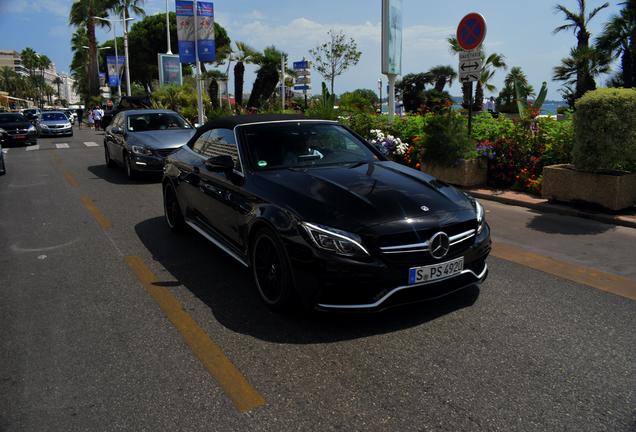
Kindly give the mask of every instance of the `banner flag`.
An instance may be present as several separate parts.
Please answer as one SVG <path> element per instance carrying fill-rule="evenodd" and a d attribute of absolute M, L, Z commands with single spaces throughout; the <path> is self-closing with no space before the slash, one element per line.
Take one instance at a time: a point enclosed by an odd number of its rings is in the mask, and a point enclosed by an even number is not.
<path fill-rule="evenodd" d="M 198 19 L 197 24 L 197 44 L 199 61 L 204 62 L 214 62 L 216 58 L 214 24 L 214 10 L 213 3 L 209 2 L 199 2 L 197 4 L 197 15 Z"/>
<path fill-rule="evenodd" d="M 400 75 L 402 63 L 402 33 L 403 29 L 402 6 L 402 0 L 382 0 L 382 73 L 388 75 Z"/>
<path fill-rule="evenodd" d="M 178 45 L 180 62 L 186 64 L 195 64 L 195 45 L 193 1 L 188 1 L 176 0 L 176 7 L 177 30 L 178 40 Z"/>
<path fill-rule="evenodd" d="M 108 79 L 108 83 L 110 87 L 116 87 L 120 84 L 124 63 L 125 65 L 125 56 L 107 56 L 106 59 L 107 65 Z"/>

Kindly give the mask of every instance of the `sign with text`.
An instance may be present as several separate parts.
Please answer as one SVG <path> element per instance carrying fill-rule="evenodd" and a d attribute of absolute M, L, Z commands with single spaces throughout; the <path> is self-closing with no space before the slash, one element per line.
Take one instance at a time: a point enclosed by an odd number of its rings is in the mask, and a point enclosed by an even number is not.
<path fill-rule="evenodd" d="M 178 85 L 182 85 L 182 73 L 181 64 L 179 59 L 179 55 L 162 54 L 158 54 L 158 59 L 159 81 L 160 85 L 171 84 Z"/>
<path fill-rule="evenodd" d="M 216 58 L 214 22 L 214 7 L 212 2 L 199 2 L 197 4 L 197 48 L 199 61 L 204 62 L 213 62 Z"/>
<path fill-rule="evenodd" d="M 111 87 L 116 87 L 120 84 L 123 67 L 125 63 L 125 56 L 107 56 L 106 59 L 107 64 L 108 80 L 108 85 Z"/>
<path fill-rule="evenodd" d="M 193 1 L 188 1 L 176 0 L 176 16 L 177 24 L 178 46 L 180 62 L 186 64 L 195 64 L 195 43 L 194 20 Z"/>
<path fill-rule="evenodd" d="M 463 51 L 459 53 L 459 81 L 462 83 L 478 81 L 480 77 L 483 68 L 481 55 L 482 55 L 480 50 Z"/>

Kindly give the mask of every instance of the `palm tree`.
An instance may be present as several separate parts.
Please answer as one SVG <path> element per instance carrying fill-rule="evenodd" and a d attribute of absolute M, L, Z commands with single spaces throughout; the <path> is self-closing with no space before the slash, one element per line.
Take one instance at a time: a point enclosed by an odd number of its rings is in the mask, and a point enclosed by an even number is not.
<path fill-rule="evenodd" d="M 482 51 L 482 65 L 483 63 L 482 71 L 476 86 L 474 102 L 474 110 L 479 111 L 483 108 L 483 97 L 484 99 L 483 89 L 485 88 L 491 93 L 495 91 L 496 87 L 491 82 L 491 81 L 498 69 L 506 70 L 507 68 L 504 55 L 493 53 L 486 57 Z"/>
<path fill-rule="evenodd" d="M 597 48 L 605 53 L 614 60 L 621 59 L 621 84 L 627 88 L 633 87 L 636 83 L 634 80 L 636 70 L 633 61 L 636 54 L 636 49 L 630 41 L 630 37 L 636 29 L 636 17 L 627 6 L 622 9 L 620 13 L 612 16 L 609 21 L 605 26 L 602 35 L 596 39 L 595 44 Z"/>
<path fill-rule="evenodd" d="M 435 82 L 435 90 L 439 92 L 443 92 L 446 85 L 452 86 L 453 81 L 457 78 L 457 74 L 454 69 L 450 66 L 444 66 L 440 65 L 432 68 L 427 72 L 430 74 Z"/>
<path fill-rule="evenodd" d="M 57 86 L 57 96 L 59 100 L 61 98 L 60 91 L 60 87 L 64 82 L 60 76 L 56 76 L 52 82 Z"/>
<path fill-rule="evenodd" d="M 590 21 L 602 10 L 610 6 L 607 2 L 595 8 L 588 14 L 586 10 L 586 0 L 577 0 L 578 6 L 578 11 L 574 12 L 559 4 L 555 6 L 556 13 L 562 13 L 565 17 L 566 23 L 554 29 L 553 33 L 556 34 L 562 31 L 573 31 L 577 39 L 577 50 L 582 53 L 589 48 L 589 42 L 591 35 L 588 29 Z M 591 75 L 591 71 L 584 69 L 586 62 L 577 62 L 579 68 L 576 74 L 576 97 L 579 98 L 587 91 L 597 87 Z"/>
<path fill-rule="evenodd" d="M 264 102 L 268 100 L 273 94 L 279 79 L 279 69 L 282 58 L 285 54 L 274 47 L 276 46 L 271 46 L 264 49 L 263 53 L 260 53 L 254 57 L 254 63 L 260 65 L 257 74 L 248 103 L 248 107 L 260 108 Z"/>
<path fill-rule="evenodd" d="M 0 68 L 0 89 L 1 89 L 11 94 L 15 94 L 16 86 L 17 82 L 16 81 L 17 75 L 13 68 L 7 66 L 3 66 L 5 67 Z"/>
<path fill-rule="evenodd" d="M 237 62 L 234 68 L 234 87 L 235 99 L 237 107 L 243 105 L 243 89 L 244 81 L 245 63 L 252 63 L 257 55 L 257 51 L 246 44 L 247 43 L 235 41 L 236 49 L 234 58 Z"/>
<path fill-rule="evenodd" d="M 592 90 L 596 89 L 596 84 L 594 78 L 606 73 L 610 72 L 609 59 L 606 54 L 599 50 L 587 47 L 582 49 L 572 48 L 570 52 L 570 56 L 562 59 L 560 66 L 554 67 L 553 80 L 564 81 L 567 85 L 575 87 L 574 100 L 578 99 L 577 89 L 581 85 L 588 90 Z M 586 71 L 585 77 L 588 81 L 581 83 L 579 80 L 579 74 L 582 69 Z"/>
<path fill-rule="evenodd" d="M 77 27 L 86 29 L 88 52 L 88 63 L 86 75 L 87 83 L 87 92 L 86 97 L 99 96 L 99 79 L 97 69 L 97 44 L 95 32 L 95 28 L 96 24 L 103 27 L 110 27 L 109 22 L 94 19 L 95 16 L 106 18 L 108 9 L 112 6 L 113 0 L 76 0 L 71 7 L 69 15 L 69 23 Z"/>
<path fill-rule="evenodd" d="M 25 68 L 29 71 L 29 75 L 33 75 L 35 70 L 37 69 L 38 61 L 38 55 L 32 48 L 28 47 L 22 50 L 20 54 L 21 60 Z"/>

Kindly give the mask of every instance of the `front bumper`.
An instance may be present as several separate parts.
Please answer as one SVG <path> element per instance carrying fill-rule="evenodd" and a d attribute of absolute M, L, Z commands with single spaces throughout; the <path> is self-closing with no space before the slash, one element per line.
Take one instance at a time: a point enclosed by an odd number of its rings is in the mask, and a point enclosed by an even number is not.
<path fill-rule="evenodd" d="M 39 131 L 40 136 L 51 136 L 70 135 L 73 133 L 72 126 L 68 128 L 52 128 L 54 129 L 48 128 L 47 129 L 41 128 Z"/>
<path fill-rule="evenodd" d="M 464 256 L 464 271 L 450 278 L 424 283 L 410 285 L 408 281 L 408 272 L 409 268 L 433 263 L 420 261 L 415 256 L 412 261 L 396 263 L 378 256 L 367 262 L 362 262 L 320 253 L 312 249 L 312 256 L 301 252 L 298 245 L 287 245 L 292 247 L 289 254 L 299 294 L 305 304 L 320 310 L 339 311 L 377 311 L 400 305 L 436 299 L 485 281 L 488 275 L 486 259 L 491 249 L 490 230 L 486 223 L 481 233 L 469 246 L 455 254 L 446 256 L 442 262 Z"/>
<path fill-rule="evenodd" d="M 133 165 L 133 169 L 137 171 L 158 173 L 163 172 L 163 168 L 165 163 L 165 158 L 159 156 L 139 155 L 131 153 L 131 161 Z"/>
<path fill-rule="evenodd" d="M 37 135 L 34 133 L 29 133 L 25 134 L 5 134 L 2 139 L 3 145 L 7 144 L 23 144 L 32 145 L 37 143 Z"/>

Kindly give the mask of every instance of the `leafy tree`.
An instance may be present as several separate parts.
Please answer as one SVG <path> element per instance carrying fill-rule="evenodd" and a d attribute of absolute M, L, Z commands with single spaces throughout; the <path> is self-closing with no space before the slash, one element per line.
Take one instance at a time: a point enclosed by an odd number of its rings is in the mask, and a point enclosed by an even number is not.
<path fill-rule="evenodd" d="M 81 47 L 88 45 L 88 38 L 86 30 L 84 27 L 79 27 L 73 34 L 71 38 L 71 50 L 73 54 L 71 65 L 70 64 L 71 75 L 74 80 L 74 90 L 81 96 L 82 100 L 87 101 L 89 97 L 88 94 L 88 82 L 87 78 L 88 66 L 88 55 L 87 50 Z"/>
<path fill-rule="evenodd" d="M 596 88 L 596 84 L 592 76 L 592 72 L 587 67 L 589 62 L 585 61 L 581 61 L 582 57 L 589 57 L 589 42 L 591 35 L 588 29 L 590 21 L 602 10 L 608 7 L 610 3 L 606 2 L 587 13 L 587 7 L 586 0 L 577 0 L 578 6 L 578 10 L 574 12 L 559 4 L 555 6 L 555 11 L 564 15 L 566 23 L 554 29 L 554 34 L 564 31 L 572 31 L 576 34 L 577 42 L 576 51 L 579 55 L 579 61 L 573 61 L 576 68 L 575 91 L 575 95 L 577 99 L 582 96 L 585 92 Z M 555 71 L 555 77 L 557 76 Z"/>
<path fill-rule="evenodd" d="M 419 73 L 417 74 L 406 74 L 401 80 L 396 83 L 396 90 L 401 95 L 405 110 L 408 112 L 417 112 L 426 101 L 426 98 L 424 92 L 426 85 L 431 85 L 434 81 L 434 77 L 428 73 Z"/>
<path fill-rule="evenodd" d="M 254 62 L 260 66 L 257 72 L 257 76 L 253 86 L 248 105 L 251 108 L 259 108 L 271 97 L 274 92 L 279 79 L 282 56 L 286 54 L 272 46 L 265 48 L 263 52 L 255 56 Z"/>
<path fill-rule="evenodd" d="M 362 54 L 358 49 L 356 41 L 351 37 L 347 42 L 347 37 L 344 32 L 331 30 L 327 32 L 329 40 L 308 51 L 313 58 L 316 70 L 330 83 L 331 94 L 334 94 L 334 86 L 335 78 L 343 73 L 350 67 L 356 65 L 359 61 Z"/>
<path fill-rule="evenodd" d="M 375 108 L 378 103 L 379 99 L 375 92 L 373 90 L 365 89 L 357 89 L 351 92 L 345 92 L 340 97 L 340 105 L 342 109 L 357 112 L 366 112 L 370 113 L 375 111 Z"/>
<path fill-rule="evenodd" d="M 596 39 L 596 47 L 607 55 L 613 59 L 620 59 L 621 63 L 621 74 L 617 75 L 618 81 L 616 84 L 629 88 L 636 85 L 636 65 L 633 60 L 636 58 L 636 47 L 631 37 L 636 30 L 636 18 L 635 11 L 631 10 L 626 2 L 624 7 L 619 14 L 613 15 L 605 26 L 602 35 Z"/>
<path fill-rule="evenodd" d="M 236 49 L 234 58 L 237 62 L 234 68 L 234 92 L 237 107 L 243 105 L 243 94 L 244 76 L 245 68 L 244 64 L 253 62 L 257 55 L 257 51 L 246 44 L 246 43 L 235 41 Z"/>
<path fill-rule="evenodd" d="M 562 81 L 574 87 L 575 91 L 574 96 L 574 100 L 578 99 L 581 88 L 589 90 L 595 90 L 596 86 L 595 77 L 610 72 L 610 61 L 606 53 L 594 48 L 587 47 L 582 49 L 576 48 L 572 48 L 568 57 L 562 59 L 560 66 L 554 67 L 553 78 L 558 81 Z M 584 75 L 586 82 L 582 84 L 579 80 L 581 70 L 586 70 Z"/>
<path fill-rule="evenodd" d="M 210 83 L 208 87 L 208 94 L 214 111 L 220 108 L 219 95 L 219 87 L 218 80 L 224 80 L 228 77 L 222 72 L 218 70 L 210 70 L 203 74 L 203 79 L 209 79 Z"/>
<path fill-rule="evenodd" d="M 88 52 L 88 64 L 85 78 L 87 79 L 87 92 L 84 99 L 99 95 L 99 79 L 97 69 L 97 44 L 95 32 L 95 25 L 107 27 L 111 26 L 108 22 L 94 19 L 95 16 L 106 18 L 107 12 L 112 6 L 112 0 L 76 0 L 71 7 L 69 15 L 69 23 L 77 27 L 83 27 L 86 29 Z"/>
<path fill-rule="evenodd" d="M 434 89 L 439 92 L 443 92 L 446 85 L 452 86 L 453 81 L 457 78 L 457 73 L 453 67 L 449 65 L 445 66 L 439 65 L 441 66 L 436 66 L 430 69 L 428 73 L 430 74 L 435 83 Z"/>
<path fill-rule="evenodd" d="M 534 90 L 533 86 L 529 84 L 527 77 L 520 67 L 512 67 L 504 81 L 504 86 L 496 99 L 497 110 L 500 112 L 509 113 L 513 113 L 517 112 L 516 100 L 515 81 L 518 85 L 525 103 L 530 95 L 534 95 Z"/>
<path fill-rule="evenodd" d="M 60 76 L 56 76 L 53 81 L 53 85 L 54 83 L 57 87 L 57 97 L 60 98 L 60 87 L 63 83 L 63 81 Z"/>

